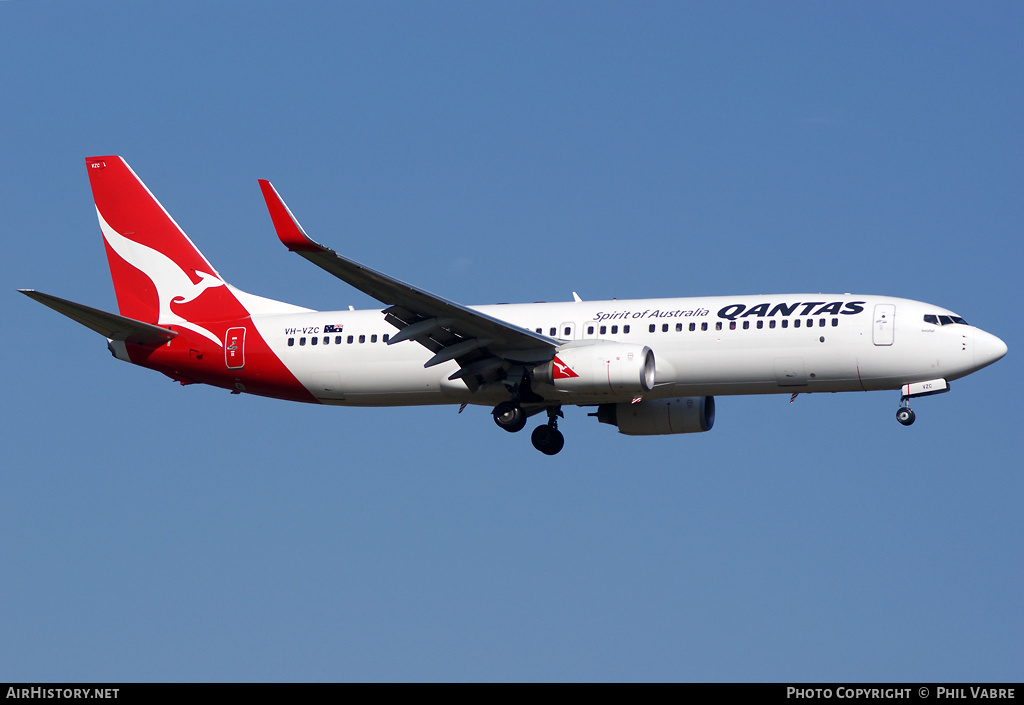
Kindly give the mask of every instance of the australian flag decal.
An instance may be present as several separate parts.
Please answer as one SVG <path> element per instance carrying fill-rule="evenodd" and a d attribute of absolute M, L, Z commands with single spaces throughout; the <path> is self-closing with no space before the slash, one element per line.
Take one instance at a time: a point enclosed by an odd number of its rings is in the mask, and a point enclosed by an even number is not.
<path fill-rule="evenodd" d="M 329 324 L 324 326 L 324 334 L 335 333 L 341 333 L 343 330 L 343 325 L 333 325 Z"/>

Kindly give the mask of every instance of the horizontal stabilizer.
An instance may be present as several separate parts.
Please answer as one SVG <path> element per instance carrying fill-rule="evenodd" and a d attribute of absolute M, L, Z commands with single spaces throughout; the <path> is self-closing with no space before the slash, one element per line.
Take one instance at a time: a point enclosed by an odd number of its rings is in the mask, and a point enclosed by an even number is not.
<path fill-rule="evenodd" d="M 18 289 L 25 295 L 87 327 L 109 339 L 140 344 L 162 344 L 177 336 L 177 332 L 122 316 L 107 312 L 30 289 Z"/>

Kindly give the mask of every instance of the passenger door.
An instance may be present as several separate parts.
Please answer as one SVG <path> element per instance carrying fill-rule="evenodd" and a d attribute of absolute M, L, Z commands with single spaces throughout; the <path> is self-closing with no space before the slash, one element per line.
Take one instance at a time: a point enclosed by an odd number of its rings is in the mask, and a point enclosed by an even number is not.
<path fill-rule="evenodd" d="M 873 330 L 873 343 L 877 346 L 885 346 L 892 345 L 894 341 L 894 329 L 895 305 L 891 304 L 877 304 L 874 309 Z"/>

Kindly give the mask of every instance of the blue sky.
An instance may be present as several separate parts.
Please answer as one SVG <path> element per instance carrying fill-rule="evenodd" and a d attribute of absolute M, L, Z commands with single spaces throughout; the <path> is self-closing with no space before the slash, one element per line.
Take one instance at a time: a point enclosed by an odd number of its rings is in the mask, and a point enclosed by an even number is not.
<path fill-rule="evenodd" d="M 74 2 L 0 1 L 3 253 L 4 462 L 0 482 L 0 681 L 383 680 L 1020 681 L 1024 675 L 1024 532 L 1019 359 L 1024 165 L 1024 8 L 1018 3 L 488 3 Z M 283 249 L 275 237 L 255 179 L 270 178 L 312 236 L 361 262 L 462 303 L 640 297 L 821 291 L 890 294 L 948 307 L 1009 344 L 1006 359 L 915 405 L 919 420 L 909 429 L 895 423 L 898 393 L 720 398 L 714 431 L 692 436 L 628 439 L 576 409 L 565 410 L 566 450 L 552 459 L 497 428 L 484 408 L 324 409 L 189 387 L 111 359 L 101 338 L 14 292 L 26 286 L 110 310 L 116 309 L 84 166 L 85 156 L 115 153 L 124 156 L 225 278 L 243 290 L 314 308 L 374 307 L 372 301 Z"/>

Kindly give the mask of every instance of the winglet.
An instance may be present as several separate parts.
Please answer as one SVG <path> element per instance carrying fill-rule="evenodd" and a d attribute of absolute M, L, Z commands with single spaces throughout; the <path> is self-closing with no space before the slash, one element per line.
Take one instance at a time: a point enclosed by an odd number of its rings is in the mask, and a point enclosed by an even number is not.
<path fill-rule="evenodd" d="M 260 179 L 259 184 L 267 205 L 269 213 L 280 241 L 291 251 L 298 252 L 310 252 L 327 251 L 328 249 L 312 240 L 305 232 L 273 186 L 268 180 Z"/>

